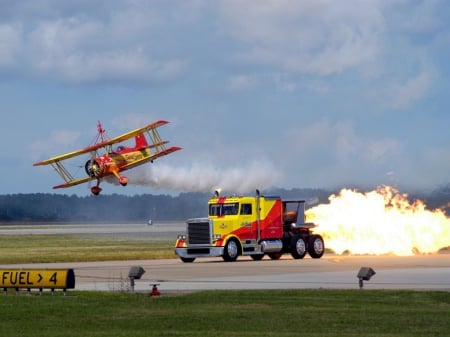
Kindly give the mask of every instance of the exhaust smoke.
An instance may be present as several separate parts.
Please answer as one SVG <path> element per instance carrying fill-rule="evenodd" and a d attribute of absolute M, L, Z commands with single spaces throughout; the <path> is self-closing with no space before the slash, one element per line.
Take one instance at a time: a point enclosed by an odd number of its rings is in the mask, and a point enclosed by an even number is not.
<path fill-rule="evenodd" d="M 274 186 L 279 179 L 279 175 L 269 162 L 253 162 L 246 166 L 236 167 L 216 167 L 206 164 L 194 164 L 189 167 L 172 167 L 162 163 L 162 164 L 146 166 L 145 169 L 136 169 L 128 172 L 129 184 L 143 186 L 149 186 L 156 189 L 162 189 L 178 191 L 201 192 L 211 192 L 218 188 L 235 193 L 242 193 L 253 191 L 257 188 L 265 189 Z"/>

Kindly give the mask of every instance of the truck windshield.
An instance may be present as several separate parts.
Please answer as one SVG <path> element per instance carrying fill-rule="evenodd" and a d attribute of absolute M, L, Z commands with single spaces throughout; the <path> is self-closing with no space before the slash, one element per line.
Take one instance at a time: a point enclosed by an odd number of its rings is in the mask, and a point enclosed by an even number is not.
<path fill-rule="evenodd" d="M 212 216 L 236 215 L 238 214 L 239 207 L 239 203 L 228 203 L 226 204 L 211 204 L 209 207 L 209 215 Z"/>

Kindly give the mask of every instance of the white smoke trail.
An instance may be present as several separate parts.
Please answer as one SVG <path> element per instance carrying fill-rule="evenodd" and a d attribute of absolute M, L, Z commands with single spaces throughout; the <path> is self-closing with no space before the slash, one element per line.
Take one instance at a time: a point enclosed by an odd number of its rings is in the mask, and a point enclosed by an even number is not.
<path fill-rule="evenodd" d="M 209 164 L 194 163 L 189 167 L 173 167 L 159 163 L 132 170 L 127 173 L 129 180 L 129 184 L 143 186 L 150 186 L 157 189 L 163 189 L 180 191 L 201 192 L 211 192 L 218 188 L 233 193 L 243 193 L 251 191 L 257 188 L 262 189 L 272 187 L 279 179 L 279 174 L 269 162 L 253 162 L 246 166 L 236 167 L 215 167 Z"/>

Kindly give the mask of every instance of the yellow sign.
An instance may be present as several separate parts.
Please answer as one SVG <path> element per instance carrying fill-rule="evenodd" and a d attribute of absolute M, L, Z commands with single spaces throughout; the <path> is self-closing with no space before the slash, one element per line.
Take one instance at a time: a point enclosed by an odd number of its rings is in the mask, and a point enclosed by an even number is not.
<path fill-rule="evenodd" d="M 7 288 L 40 288 L 63 289 L 73 289 L 75 286 L 75 277 L 73 269 L 45 269 L 41 270 L 29 269 L 5 269 L 0 271 L 0 287 Z"/>

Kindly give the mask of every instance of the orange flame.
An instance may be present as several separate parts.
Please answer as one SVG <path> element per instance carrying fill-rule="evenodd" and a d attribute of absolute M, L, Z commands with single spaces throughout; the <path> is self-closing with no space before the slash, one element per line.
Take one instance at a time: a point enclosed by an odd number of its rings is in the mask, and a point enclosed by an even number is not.
<path fill-rule="evenodd" d="M 436 253 L 442 248 L 450 246 L 450 220 L 441 209 L 427 210 L 425 204 L 419 200 L 409 202 L 406 194 L 401 194 L 395 189 L 389 186 L 383 186 L 374 191 L 363 193 L 343 188 L 338 195 L 330 195 L 328 204 L 322 204 L 307 210 L 307 221 L 315 222 L 318 226 L 315 232 L 324 237 L 326 247 L 332 249 L 335 253 L 340 254 L 347 252 L 354 254 L 373 254 L 377 255 L 390 254 L 405 256 L 421 253 Z"/>

